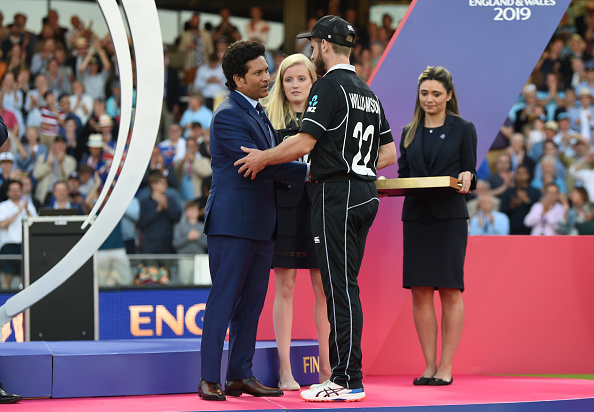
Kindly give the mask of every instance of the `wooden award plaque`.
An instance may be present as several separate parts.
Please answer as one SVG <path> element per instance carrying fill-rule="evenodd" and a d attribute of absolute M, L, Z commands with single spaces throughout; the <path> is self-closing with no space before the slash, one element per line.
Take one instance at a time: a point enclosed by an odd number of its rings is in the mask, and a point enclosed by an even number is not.
<path fill-rule="evenodd" d="M 404 178 L 380 179 L 375 181 L 378 193 L 390 196 L 420 195 L 425 194 L 450 193 L 461 189 L 462 184 L 460 180 L 450 176 L 437 176 L 435 177 L 422 177 Z"/>

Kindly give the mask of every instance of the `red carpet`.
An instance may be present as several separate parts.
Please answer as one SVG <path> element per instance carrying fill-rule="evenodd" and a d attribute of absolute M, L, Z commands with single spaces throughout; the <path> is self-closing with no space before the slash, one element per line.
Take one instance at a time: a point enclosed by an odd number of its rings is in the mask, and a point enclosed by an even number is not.
<path fill-rule="evenodd" d="M 408 407 L 406 411 L 425 410 L 425 406 L 434 406 L 434 410 L 451 410 L 451 405 L 475 405 L 471 410 L 488 406 L 490 411 L 498 410 L 497 404 L 501 405 L 501 410 L 510 410 L 511 405 L 515 406 L 514 410 L 542 410 L 546 404 L 548 409 L 556 403 L 548 402 L 581 399 L 585 401 L 578 405 L 574 402 L 560 403 L 558 410 L 569 411 L 594 410 L 594 381 L 569 379 L 475 376 L 456 376 L 453 385 L 446 387 L 416 387 L 411 384 L 413 376 L 367 377 L 364 381 L 367 398 L 363 402 L 345 403 L 315 403 L 305 402 L 299 398 L 299 392 L 288 392 L 281 398 L 256 398 L 246 395 L 239 398 L 229 397 L 226 402 L 213 402 L 203 401 L 195 394 L 98 398 L 40 399 L 26 399 L 17 404 L 0 406 L 2 411 L 83 411 L 87 412 L 102 411 L 142 411 L 146 412 L 169 411 L 208 411 L 301 410 L 326 408 L 357 409 L 390 408 Z M 535 404 L 531 402 L 546 402 Z"/>

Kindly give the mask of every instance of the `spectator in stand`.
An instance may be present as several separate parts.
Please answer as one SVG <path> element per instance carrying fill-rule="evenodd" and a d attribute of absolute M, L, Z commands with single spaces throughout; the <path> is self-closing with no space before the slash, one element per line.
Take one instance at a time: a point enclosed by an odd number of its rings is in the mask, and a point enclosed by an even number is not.
<path fill-rule="evenodd" d="M 570 156 L 573 152 L 573 146 L 577 140 L 576 138 L 579 137 L 579 133 L 570 128 L 571 124 L 571 119 L 567 113 L 561 113 L 558 117 L 557 124 L 558 122 L 558 130 L 557 134 L 553 138 L 553 142 L 558 146 L 560 153 L 564 153 Z"/>
<path fill-rule="evenodd" d="M 541 176 L 533 178 L 531 185 L 534 189 L 540 190 L 543 194 L 547 184 L 555 184 L 559 192 L 563 194 L 567 194 L 566 185 L 564 179 L 557 175 L 556 171 L 557 159 L 550 155 L 542 156 L 540 163 Z"/>
<path fill-rule="evenodd" d="M 80 164 L 78 171 L 78 176 L 80 181 L 79 190 L 83 196 L 86 196 L 95 184 L 94 177 L 94 170 L 92 166 L 85 164 Z"/>
<path fill-rule="evenodd" d="M 27 70 L 26 56 L 26 52 L 20 44 L 14 43 L 5 58 L 7 64 L 6 68 L 6 72 L 11 72 L 16 75 L 22 70 Z"/>
<path fill-rule="evenodd" d="M 15 45 L 19 45 L 22 49 L 24 53 L 22 54 L 26 57 L 30 50 L 29 46 L 30 42 L 30 38 L 27 37 L 22 27 L 18 22 L 14 22 L 9 26 L 9 30 L 8 37 L 2 42 L 0 47 L 2 52 L 2 56 L 7 56 L 13 47 Z M 32 56 L 32 52 L 30 55 Z"/>
<path fill-rule="evenodd" d="M 524 127 L 532 122 L 537 118 L 544 114 L 544 109 L 538 104 L 536 96 L 537 87 L 532 83 L 525 86 L 522 92 L 522 96 L 524 101 L 524 107 L 518 110 L 517 111 L 515 117 L 514 131 L 520 133 L 524 132 Z"/>
<path fill-rule="evenodd" d="M 201 93 L 205 100 L 205 106 L 212 111 L 214 110 L 214 102 L 216 98 L 226 96 L 228 90 L 225 85 L 226 80 L 223 72 L 220 58 L 220 54 L 215 53 L 211 53 L 208 60 L 208 64 L 204 65 L 197 70 L 195 79 L 194 80 L 194 90 Z"/>
<path fill-rule="evenodd" d="M 591 168 L 594 163 L 594 152 L 591 152 L 586 155 L 580 160 L 576 162 L 570 167 L 569 172 L 570 176 L 575 180 L 576 184 L 583 186 L 586 190 L 590 198 L 594 198 L 594 169 Z"/>
<path fill-rule="evenodd" d="M 168 190 L 177 189 L 179 186 L 179 182 L 175 172 L 175 168 L 171 165 L 167 165 L 159 147 L 155 145 L 148 166 L 140 186 L 143 190 L 137 194 L 140 200 L 148 195 L 146 192 L 150 192 L 150 182 L 149 178 L 152 172 L 158 171 L 167 181 Z"/>
<path fill-rule="evenodd" d="M 500 198 L 492 195 L 491 192 L 489 182 L 485 180 L 479 179 L 477 181 L 476 188 L 474 192 L 471 196 L 475 196 L 466 202 L 469 215 L 469 218 L 472 218 L 476 214 L 479 201 L 480 197 L 486 195 L 490 195 L 493 203 L 493 209 L 499 212 L 501 202 Z"/>
<path fill-rule="evenodd" d="M 359 61 L 355 66 L 358 70 L 358 74 L 364 81 L 368 81 L 373 71 L 375 66 L 373 60 L 371 50 L 368 48 L 363 48 L 360 53 L 360 57 Z"/>
<path fill-rule="evenodd" d="M 577 121 L 579 118 L 579 109 L 576 105 L 577 98 L 574 89 L 569 88 L 564 91 L 564 98 L 562 104 L 558 106 L 555 115 L 556 120 L 559 121 L 561 114 L 565 113 L 569 116 L 570 122 L 570 127 L 572 130 L 576 130 L 580 127 L 577 126 Z"/>
<path fill-rule="evenodd" d="M 132 285 L 132 273 L 130 269 L 130 262 L 127 255 L 122 233 L 122 220 L 120 220 L 96 253 L 96 258 L 99 286 L 118 286 Z M 89 193 L 85 202 L 85 209 L 91 210 L 99 195 L 99 185 L 95 185 Z M 111 193 L 109 193 L 105 201 L 107 201 Z"/>
<path fill-rule="evenodd" d="M 258 6 L 252 6 L 250 9 L 250 20 L 246 24 L 245 29 L 246 37 L 249 39 L 256 39 L 266 47 L 267 47 L 269 33 L 270 27 L 263 19 L 263 14 L 262 9 Z"/>
<path fill-rule="evenodd" d="M 189 96 L 189 107 L 183 114 L 180 121 L 180 125 L 184 130 L 184 137 L 187 138 L 189 134 L 189 130 L 194 122 L 199 122 L 205 129 L 210 127 L 210 123 L 213 115 L 213 112 L 204 105 L 204 97 L 199 93 L 195 92 Z"/>
<path fill-rule="evenodd" d="M 25 128 L 25 124 L 22 112 L 24 101 L 24 95 L 22 91 L 18 89 L 15 74 L 9 71 L 10 72 L 5 73 L 0 85 L 0 106 L 9 111 L 15 116 L 18 123 L 19 134 L 23 135 Z"/>
<path fill-rule="evenodd" d="M 571 71 L 570 62 L 561 58 L 561 53 L 563 50 L 565 42 L 563 38 L 559 36 L 553 36 L 546 50 L 542 55 L 539 66 L 539 70 L 544 80 L 545 78 L 545 84 L 539 85 L 541 90 L 549 88 L 549 91 L 552 91 L 549 86 L 547 77 L 549 74 L 553 74 L 557 77 L 555 80 L 557 86 L 559 82 L 558 73 L 564 74 Z"/>
<path fill-rule="evenodd" d="M 554 183 L 550 183 L 545 186 L 544 193 L 540 200 L 533 205 L 524 219 L 524 225 L 531 228 L 531 235 L 555 235 L 559 234 L 559 225 L 565 214 L 565 210 L 563 206 L 560 202 L 560 195 L 558 186 Z"/>
<path fill-rule="evenodd" d="M 117 142 L 117 132 L 116 125 L 111 117 L 107 114 L 101 114 L 97 122 L 97 127 L 100 134 L 102 135 L 105 145 L 104 149 L 109 152 L 113 154 L 115 150 L 115 146 Z"/>
<path fill-rule="evenodd" d="M 99 56 L 103 65 L 103 70 L 100 69 L 99 62 L 95 55 L 88 54 L 87 56 L 79 68 L 81 81 L 84 86 L 87 93 L 94 99 L 105 99 L 105 90 L 110 74 L 111 64 L 106 55 L 104 49 L 99 49 Z M 99 41 L 95 38 L 96 45 L 99 45 Z M 88 65 L 88 73 L 86 70 Z"/>
<path fill-rule="evenodd" d="M 87 57 L 88 54 L 90 54 L 89 45 L 88 39 L 84 36 L 74 39 L 74 45 L 75 49 L 71 57 L 67 61 L 67 65 L 71 67 L 71 70 L 73 74 L 73 78 L 70 80 L 80 80 L 82 72 L 80 70 L 82 63 Z"/>
<path fill-rule="evenodd" d="M 29 174 L 32 173 L 34 165 L 39 157 L 46 157 L 48 153 L 48 147 L 39 141 L 38 129 L 34 127 L 27 127 L 25 134 L 25 142 L 24 144 L 17 140 L 17 149 L 16 162 L 17 168 Z"/>
<path fill-rule="evenodd" d="M 469 235 L 509 235 L 510 227 L 509 219 L 507 215 L 494 209 L 494 197 L 488 194 L 483 194 L 478 199 L 477 212 L 475 216 L 470 219 L 469 228 Z"/>
<path fill-rule="evenodd" d="M 50 89 L 51 89 L 60 95 L 65 94 L 69 94 L 72 92 L 72 88 L 69 77 L 60 71 L 60 66 L 58 62 L 55 58 L 50 58 L 47 65 L 47 69 L 45 72 L 48 79 L 48 84 Z"/>
<path fill-rule="evenodd" d="M 210 157 L 204 156 L 199 152 L 197 142 L 195 138 L 189 137 L 186 143 L 186 150 L 184 158 L 176 164 L 176 169 L 180 183 L 179 191 L 182 201 L 189 201 L 198 198 L 202 196 L 202 184 L 204 178 L 212 175 L 211 162 Z"/>
<path fill-rule="evenodd" d="M 136 254 L 137 232 L 137 227 L 140 215 L 140 204 L 138 198 L 134 196 L 121 221 L 121 231 L 127 254 Z"/>
<path fill-rule="evenodd" d="M 67 144 L 67 153 L 72 156 L 77 160 L 77 164 L 80 160 L 78 146 L 77 126 L 74 118 L 70 118 L 66 120 L 65 119 L 63 128 L 59 131 L 61 136 L 65 137 Z"/>
<path fill-rule="evenodd" d="M 165 140 L 158 144 L 158 146 L 164 158 L 166 166 L 174 166 L 174 167 L 184 159 L 186 152 L 186 140 L 182 138 L 182 130 L 178 124 L 173 124 L 169 126 L 168 135 L 168 139 Z"/>
<path fill-rule="evenodd" d="M 47 203 L 46 199 L 50 189 L 56 181 L 62 180 L 66 180 L 70 174 L 76 170 L 76 159 L 66 153 L 67 149 L 66 140 L 63 136 L 57 136 L 53 142 L 47 156 L 38 156 L 33 171 L 33 178 L 37 181 L 35 193 L 35 197 L 43 204 Z"/>
<path fill-rule="evenodd" d="M 506 151 L 509 154 L 511 162 L 511 171 L 515 174 L 518 166 L 523 164 L 528 168 L 531 173 L 533 173 L 535 163 L 527 154 L 525 142 L 525 136 L 520 133 L 513 133 L 509 140 L 510 144 Z"/>
<path fill-rule="evenodd" d="M 0 152 L 0 201 L 5 201 L 8 197 L 7 193 L 8 189 L 8 183 L 12 180 L 17 180 L 20 176 L 20 171 L 14 168 L 15 158 L 13 154 L 7 151 L 3 152 Z M 1 147 L 4 148 L 8 144 L 6 143 Z"/>
<path fill-rule="evenodd" d="M 93 109 L 93 97 L 86 93 L 83 83 L 79 81 L 75 81 L 72 86 L 73 94 L 69 97 L 70 101 L 70 107 L 72 111 L 80 120 L 81 124 L 86 124 L 91 116 Z"/>
<path fill-rule="evenodd" d="M 35 89 L 30 90 L 26 95 L 24 105 L 27 113 L 26 126 L 31 126 L 40 127 L 41 123 L 41 107 L 45 105 L 44 96 L 49 89 L 46 74 L 38 74 L 35 78 Z"/>
<path fill-rule="evenodd" d="M 230 9 L 225 7 L 220 10 L 219 14 L 221 18 L 220 24 L 214 28 L 213 41 L 217 41 L 218 38 L 222 37 L 226 37 L 230 43 L 241 40 L 241 35 L 236 27 L 230 23 L 231 13 Z"/>
<path fill-rule="evenodd" d="M 295 45 L 295 51 L 305 55 L 306 57 L 311 58 L 312 48 L 309 39 L 305 38 L 296 38 Z M 314 25 L 317 21 L 317 18 L 313 17 L 309 17 L 307 21 L 307 28 L 304 32 L 311 32 Z"/>
<path fill-rule="evenodd" d="M 578 93 L 580 105 L 579 106 L 579 115 L 576 120 L 576 126 L 578 129 L 581 136 L 586 138 L 592 143 L 592 130 L 594 127 L 594 115 L 593 97 L 589 88 L 582 88 Z"/>
<path fill-rule="evenodd" d="M 32 58 L 30 68 L 31 74 L 35 76 L 35 75 L 46 72 L 48 68 L 49 61 L 53 58 L 56 47 L 56 43 L 54 39 L 50 38 L 43 41 L 43 45 L 40 51 L 34 54 Z"/>
<path fill-rule="evenodd" d="M 391 15 L 387 13 L 384 13 L 382 17 L 382 24 L 381 29 L 384 29 L 388 37 L 388 42 L 392 36 L 395 32 L 395 30 L 393 27 L 393 19 Z"/>
<path fill-rule="evenodd" d="M 539 191 L 530 186 L 531 175 L 529 169 L 524 165 L 519 165 L 516 173 L 515 184 L 504 192 L 501 198 L 501 211 L 507 214 L 510 220 L 510 234 L 526 235 L 530 233 L 530 229 L 524 225 L 524 218 L 528 213 L 533 204 L 537 202 L 541 195 Z"/>
<path fill-rule="evenodd" d="M 113 119 L 119 119 L 121 112 L 121 86 L 119 81 L 115 81 L 112 86 L 112 94 L 107 98 L 106 103 L 106 114 L 110 116 Z"/>
<path fill-rule="evenodd" d="M 557 122 L 549 121 L 545 123 L 543 131 L 544 131 L 544 138 L 540 141 L 531 145 L 529 145 L 530 149 L 528 155 L 535 163 L 539 161 L 542 156 L 543 156 L 546 142 L 553 142 L 554 137 L 558 134 L 558 126 Z"/>
<path fill-rule="evenodd" d="M 60 108 L 64 114 L 64 122 L 71 119 L 73 120 L 76 126 L 76 132 L 78 133 L 82 128 L 82 123 L 80 119 L 76 114 L 72 112 L 70 102 L 70 98 L 68 94 L 63 94 L 58 97 L 58 104 Z M 63 131 L 63 127 L 61 131 Z"/>
<path fill-rule="evenodd" d="M 585 63 L 585 79 L 581 82 L 575 87 L 576 92 L 579 96 L 583 89 L 588 89 L 590 96 L 594 95 L 594 60 L 590 60 Z"/>
<path fill-rule="evenodd" d="M 538 102 L 545 110 L 545 115 L 547 119 L 554 119 L 554 114 L 559 105 L 563 105 L 564 92 L 559 90 L 561 86 L 560 74 L 556 72 L 546 74 L 543 90 L 537 92 L 537 98 Z"/>
<path fill-rule="evenodd" d="M 70 202 L 68 184 L 65 180 L 61 180 L 54 183 L 52 193 L 52 197 L 46 205 L 47 206 L 54 209 L 77 209 L 76 215 L 81 215 L 83 210 Z"/>
<path fill-rule="evenodd" d="M 33 183 L 31 177 L 26 173 L 22 173 L 19 180 L 21 181 L 23 193 L 23 200 L 28 203 L 33 205 L 33 206 L 38 214 L 39 210 L 42 205 L 33 195 Z"/>
<path fill-rule="evenodd" d="M 174 196 L 167 194 L 167 179 L 158 171 L 154 171 L 149 174 L 148 179 L 151 193 L 150 196 L 140 199 L 140 215 L 139 226 L 142 236 L 141 253 L 148 254 L 176 253 L 173 247 L 173 230 L 174 226 L 180 219 L 182 212 L 181 205 L 178 199 Z"/>
<path fill-rule="evenodd" d="M 580 162 L 585 161 L 583 168 L 588 169 L 594 168 L 594 163 L 588 163 L 585 159 L 589 156 L 590 146 L 588 140 L 578 136 L 573 146 L 573 150 L 571 152 L 567 151 L 560 154 L 560 159 L 563 163 L 569 172 L 566 177 L 567 189 L 569 193 L 575 187 L 576 183 L 570 169 L 572 165 Z"/>
<path fill-rule="evenodd" d="M 201 30 L 200 25 L 200 14 L 194 13 L 190 20 L 188 29 L 182 34 L 178 50 L 185 53 L 184 69 L 186 70 L 186 77 L 194 78 L 196 69 L 205 64 L 209 55 L 214 51 L 213 40 L 210 32 L 206 30 Z M 186 80 L 188 84 L 190 83 Z"/>
<path fill-rule="evenodd" d="M 575 187 L 570 193 L 569 202 L 563 196 L 561 199 L 565 213 L 563 219 L 561 220 L 559 230 L 560 234 L 572 235 L 587 234 L 594 234 L 592 233 L 583 233 L 584 226 L 589 222 L 592 222 L 588 226 L 592 225 L 594 217 L 594 205 L 590 202 L 588 192 L 582 187 Z M 582 228 L 582 234 L 580 231 Z"/>
<path fill-rule="evenodd" d="M 87 144 L 89 154 L 84 156 L 81 161 L 81 164 L 85 164 L 91 166 L 101 179 L 101 183 L 105 182 L 106 179 L 113 160 L 113 153 L 107 149 L 107 146 L 102 135 L 97 133 L 90 135 Z"/>
<path fill-rule="evenodd" d="M 59 16 L 56 10 L 49 10 L 47 16 L 43 20 L 44 26 L 48 26 L 51 30 L 52 36 L 55 41 L 61 43 L 65 46 L 65 35 L 68 30 L 66 28 L 59 26 Z"/>
<path fill-rule="evenodd" d="M 41 108 L 40 140 L 44 144 L 49 147 L 57 135 L 59 134 L 60 130 L 64 123 L 65 114 L 56 103 L 56 98 L 53 91 L 47 90 L 43 96 L 45 103 Z"/>
<path fill-rule="evenodd" d="M 555 159 L 555 175 L 564 181 L 566 178 L 567 172 L 566 168 L 560 160 L 557 145 L 551 140 L 545 140 L 543 143 L 543 156 L 541 156 L 541 159 L 547 156 L 549 156 Z M 534 178 L 538 180 L 542 178 L 542 172 L 541 161 L 539 161 L 535 167 Z"/>
<path fill-rule="evenodd" d="M 22 183 L 17 180 L 12 180 L 8 182 L 8 189 L 7 191 L 8 199 L 0 203 L 0 255 L 22 255 L 22 220 L 28 217 L 36 217 L 37 213 L 33 205 L 22 199 Z M 12 287 L 13 276 L 19 276 L 21 272 L 20 269 L 20 262 L 16 260 L 1 259 L 0 271 L 3 275 L 1 285 L 3 289 L 8 289 Z"/>
<path fill-rule="evenodd" d="M 490 175 L 488 181 L 491 188 L 491 195 L 499 197 L 513 184 L 514 174 L 511 167 L 511 159 L 508 153 L 502 152 L 497 158 L 495 168 L 495 172 Z"/>
<path fill-rule="evenodd" d="M 366 26 L 359 23 L 358 15 L 356 8 L 348 8 L 345 13 L 345 20 L 351 24 L 355 31 L 356 37 L 354 42 L 359 46 L 360 45 L 361 49 L 369 48 L 370 44 L 369 34 Z"/>
<path fill-rule="evenodd" d="M 173 239 L 173 245 L 178 254 L 185 254 L 194 255 L 207 253 L 207 241 L 204 233 L 204 224 L 198 220 L 199 214 L 199 205 L 193 201 L 186 202 L 184 214 L 180 221 L 175 225 Z M 190 259 L 181 259 L 179 262 L 179 276 L 181 284 L 193 284 L 194 266 L 194 258 Z"/>

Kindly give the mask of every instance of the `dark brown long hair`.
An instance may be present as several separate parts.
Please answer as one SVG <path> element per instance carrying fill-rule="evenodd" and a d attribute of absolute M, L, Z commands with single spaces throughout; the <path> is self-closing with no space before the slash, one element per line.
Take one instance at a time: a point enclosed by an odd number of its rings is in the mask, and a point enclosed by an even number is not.
<path fill-rule="evenodd" d="M 404 147 L 408 148 L 414 139 L 417 130 L 424 120 L 424 111 L 420 105 L 419 94 L 420 86 L 424 81 L 431 80 L 439 81 L 444 87 L 447 93 L 452 93 L 451 99 L 447 102 L 446 109 L 446 114 L 455 116 L 459 116 L 456 93 L 453 82 L 451 73 L 448 70 L 441 66 L 428 66 L 421 74 L 418 79 L 417 95 L 416 100 L 413 118 L 411 122 L 405 127 L 408 128 L 405 136 Z"/>

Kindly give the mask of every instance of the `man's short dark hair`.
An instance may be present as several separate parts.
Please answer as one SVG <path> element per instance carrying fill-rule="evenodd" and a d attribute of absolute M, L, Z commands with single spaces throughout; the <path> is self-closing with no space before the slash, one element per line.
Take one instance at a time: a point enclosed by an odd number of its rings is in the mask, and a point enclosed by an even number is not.
<path fill-rule="evenodd" d="M 233 76 L 237 74 L 241 77 L 244 77 L 248 71 L 247 63 L 261 56 L 265 57 L 265 47 L 260 43 L 249 41 L 239 41 L 230 45 L 226 50 L 222 59 L 222 66 L 224 74 L 227 80 L 225 84 L 230 91 L 236 90 L 236 85 Z"/>
<path fill-rule="evenodd" d="M 16 184 L 20 187 L 21 191 L 23 186 L 21 181 L 20 180 L 12 179 L 8 179 L 6 183 L 6 187 L 9 188 L 12 184 Z"/>
<path fill-rule="evenodd" d="M 158 183 L 163 179 L 165 179 L 165 177 L 161 172 L 157 170 L 154 170 L 148 173 L 148 180 L 150 187 L 154 184 Z"/>

